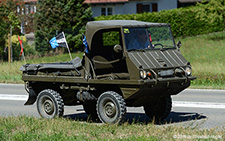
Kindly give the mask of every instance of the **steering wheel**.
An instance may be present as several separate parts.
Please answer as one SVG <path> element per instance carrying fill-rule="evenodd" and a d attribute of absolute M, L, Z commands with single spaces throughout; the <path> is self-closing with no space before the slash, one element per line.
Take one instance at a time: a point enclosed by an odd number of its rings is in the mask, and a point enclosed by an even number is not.
<path fill-rule="evenodd" d="M 154 44 L 154 47 L 160 45 L 163 49 L 163 45 L 159 43 L 160 44 Z"/>

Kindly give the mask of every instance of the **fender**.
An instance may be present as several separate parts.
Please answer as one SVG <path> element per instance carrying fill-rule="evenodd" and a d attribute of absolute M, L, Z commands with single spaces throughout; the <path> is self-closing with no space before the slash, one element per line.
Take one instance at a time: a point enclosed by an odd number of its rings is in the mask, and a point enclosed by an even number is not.
<path fill-rule="evenodd" d="M 29 90 L 26 89 L 26 90 L 29 94 L 29 95 L 28 99 L 24 105 L 30 105 L 34 104 L 37 98 L 37 96 L 35 92 L 32 88 L 29 88 Z"/>

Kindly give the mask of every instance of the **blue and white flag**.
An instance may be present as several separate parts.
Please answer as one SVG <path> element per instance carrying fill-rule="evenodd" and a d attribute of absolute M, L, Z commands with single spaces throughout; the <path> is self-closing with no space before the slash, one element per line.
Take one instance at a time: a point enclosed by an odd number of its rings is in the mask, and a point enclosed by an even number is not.
<path fill-rule="evenodd" d="M 52 48 L 55 49 L 55 48 L 60 46 L 63 47 L 67 47 L 68 48 L 67 42 L 65 37 L 64 32 L 61 33 L 57 35 L 57 36 L 52 38 L 49 42 L 50 43 Z"/>
<path fill-rule="evenodd" d="M 89 53 L 87 40 L 86 41 L 86 36 L 83 34 L 82 33 L 83 37 L 83 43 L 85 46 L 86 47 L 85 52 L 88 53 Z"/>

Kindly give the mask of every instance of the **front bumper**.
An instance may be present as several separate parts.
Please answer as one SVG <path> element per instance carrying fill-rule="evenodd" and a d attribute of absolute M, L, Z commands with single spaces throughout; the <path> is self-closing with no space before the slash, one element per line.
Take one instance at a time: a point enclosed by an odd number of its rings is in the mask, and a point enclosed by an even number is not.
<path fill-rule="evenodd" d="M 155 83 L 155 84 L 159 83 L 163 83 L 167 82 L 165 83 L 176 82 L 185 82 L 189 81 L 194 80 L 197 78 L 193 76 L 189 76 L 187 77 L 175 77 L 163 78 L 149 79 L 143 80 L 141 81 L 145 84 L 150 84 Z"/>

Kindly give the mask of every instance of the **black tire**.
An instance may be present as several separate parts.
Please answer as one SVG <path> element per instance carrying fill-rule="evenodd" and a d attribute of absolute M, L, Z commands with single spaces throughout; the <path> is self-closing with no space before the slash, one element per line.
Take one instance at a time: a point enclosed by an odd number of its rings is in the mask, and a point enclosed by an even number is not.
<path fill-rule="evenodd" d="M 99 118 L 103 123 L 116 124 L 122 123 L 125 117 L 126 113 L 126 108 L 124 98 L 123 100 L 122 96 L 115 92 L 111 91 L 107 91 L 100 95 L 97 102 L 97 113 Z"/>
<path fill-rule="evenodd" d="M 96 105 L 97 101 L 90 101 L 88 102 L 87 102 L 83 104 L 83 108 L 87 115 L 88 115 L 88 119 L 94 121 L 99 121 L 98 115 L 97 114 Z"/>
<path fill-rule="evenodd" d="M 153 103 L 150 103 L 146 105 L 144 105 L 144 110 L 147 116 L 152 120 L 156 120 L 156 122 L 159 122 L 165 119 L 169 114 L 171 110 L 172 106 L 172 101 L 171 96 L 167 96 L 165 97 L 161 97 Z"/>
<path fill-rule="evenodd" d="M 41 117 L 50 119 L 55 117 L 59 117 L 63 116 L 64 110 L 64 105 L 62 97 L 61 98 L 60 94 L 55 91 L 50 89 L 47 89 L 40 92 L 37 98 L 37 107 L 38 113 L 39 113 Z"/>

